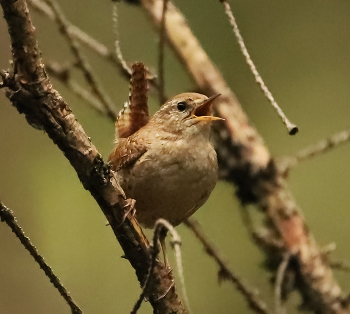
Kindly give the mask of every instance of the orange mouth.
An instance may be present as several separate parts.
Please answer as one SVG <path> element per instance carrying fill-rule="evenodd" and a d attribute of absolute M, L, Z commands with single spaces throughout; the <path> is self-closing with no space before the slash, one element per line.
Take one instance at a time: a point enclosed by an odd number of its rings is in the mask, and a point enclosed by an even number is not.
<path fill-rule="evenodd" d="M 211 106 L 214 100 L 220 96 L 220 94 L 217 94 L 212 96 L 207 99 L 201 104 L 196 108 L 194 110 L 191 115 L 194 118 L 198 121 L 207 121 L 224 120 L 223 118 L 217 117 L 212 116 L 210 110 L 211 112 Z"/>

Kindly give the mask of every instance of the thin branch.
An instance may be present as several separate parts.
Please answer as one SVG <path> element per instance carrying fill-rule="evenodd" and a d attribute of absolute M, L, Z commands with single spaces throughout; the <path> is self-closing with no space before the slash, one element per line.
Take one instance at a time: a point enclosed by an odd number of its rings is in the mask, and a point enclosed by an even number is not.
<path fill-rule="evenodd" d="M 124 211 L 121 207 L 123 199 L 122 195 L 118 188 L 118 184 L 101 155 L 86 134 L 69 107 L 47 78 L 35 34 L 35 28 L 31 22 L 29 11 L 25 0 L 18 0 L 14 1 L 0 0 L 9 30 L 13 56 L 13 62 L 16 67 L 16 74 L 9 72 L 4 82 L 7 88 L 6 95 L 19 112 L 25 115 L 27 122 L 39 129 L 44 130 L 64 154 L 76 171 L 83 186 L 91 193 L 106 217 L 114 233 L 124 252 L 125 256 L 134 268 L 139 281 L 143 283 L 149 267 L 149 244 L 139 225 L 135 219 L 127 217 L 122 224 Z M 156 299 L 155 295 L 163 295 L 165 287 L 169 287 L 169 283 L 173 282 L 163 264 L 157 261 L 153 273 L 154 283 L 151 287 L 149 300 L 153 307 L 155 312 L 167 314 L 174 313 L 185 313 L 182 303 L 178 297 L 174 286 L 162 299 Z"/>
<path fill-rule="evenodd" d="M 180 281 L 184 302 L 188 312 L 190 313 L 192 312 L 191 310 L 189 301 L 186 289 L 184 273 L 182 263 L 181 250 L 181 246 L 182 242 L 180 237 L 179 235 L 173 226 L 166 220 L 162 219 L 158 219 L 156 223 L 156 227 L 159 223 L 159 225 L 163 225 L 171 234 L 172 235 L 172 239 L 171 244 L 175 251 L 175 254 L 176 262 L 178 270 L 178 274 Z"/>
<path fill-rule="evenodd" d="M 160 230 L 159 229 L 155 229 L 154 233 L 153 244 L 151 252 L 150 261 L 148 270 L 144 285 L 143 284 L 142 291 L 132 310 L 129 314 L 136 314 L 145 298 L 147 294 L 147 289 L 148 291 L 151 281 L 151 277 L 152 271 L 155 267 L 156 259 L 159 253 L 159 249 L 157 241 L 158 241 L 159 237 Z"/>
<path fill-rule="evenodd" d="M 58 4 L 55 0 L 43 0 L 48 4 L 52 10 L 54 14 L 55 18 L 60 31 L 66 38 L 69 44 L 71 50 L 77 62 L 77 65 L 83 72 L 86 80 L 90 86 L 93 92 L 101 102 L 103 105 L 110 118 L 116 120 L 116 114 L 114 110 L 114 105 L 106 94 L 101 85 L 98 81 L 89 63 L 85 57 L 82 53 L 80 48 L 76 40 L 71 35 L 68 30 L 70 24 L 66 19 L 61 10 Z"/>
<path fill-rule="evenodd" d="M 115 52 L 120 64 L 124 71 L 131 75 L 132 71 L 124 59 L 121 51 L 120 42 L 120 37 L 118 23 L 118 1 L 113 1 L 112 5 L 113 5 L 112 17 L 113 23 L 113 29 L 115 37 L 115 42 L 114 40 L 115 46 Z"/>
<path fill-rule="evenodd" d="M 57 276 L 53 272 L 50 266 L 45 262 L 43 257 L 39 253 L 36 248 L 31 242 L 29 238 L 25 235 L 22 229 L 18 224 L 14 215 L 12 211 L 8 208 L 0 201 L 0 215 L 1 221 L 5 222 L 20 241 L 26 249 L 38 264 L 40 268 L 44 271 L 45 275 L 50 279 L 50 281 L 69 305 L 73 314 L 81 314 L 82 311 L 69 294 L 65 287 L 62 284 Z"/>
<path fill-rule="evenodd" d="M 285 272 L 288 266 L 291 256 L 292 255 L 288 252 L 284 254 L 283 259 L 278 268 L 276 277 L 275 286 L 275 310 L 276 314 L 284 314 L 285 312 L 286 311 L 282 308 L 281 301 L 281 291 L 284 278 Z"/>
<path fill-rule="evenodd" d="M 162 105 L 165 101 L 165 90 L 164 69 L 164 52 L 166 36 L 165 32 L 166 16 L 166 15 L 168 0 L 163 0 L 162 16 L 160 25 L 159 36 L 159 45 L 158 52 L 159 50 L 158 60 L 158 67 L 159 89 L 159 104 Z"/>
<path fill-rule="evenodd" d="M 284 171 L 296 166 L 300 162 L 307 160 L 325 153 L 345 143 L 350 141 L 350 131 L 349 129 L 337 133 L 326 139 L 322 139 L 317 143 L 309 146 L 296 153 L 294 156 L 289 156 L 285 157 L 285 160 L 281 159 L 281 165 Z"/>
<path fill-rule="evenodd" d="M 82 30 L 78 27 L 70 23 L 68 23 L 67 31 L 71 34 L 70 35 L 103 58 L 104 58 L 111 62 L 115 66 L 117 67 L 120 72 L 125 78 L 129 79 L 129 74 L 121 65 L 115 53 L 107 48 L 106 46 Z M 41 0 L 29 0 L 29 3 L 34 10 L 38 13 L 47 16 L 50 20 L 55 21 L 55 16 L 53 12 L 49 6 Z"/>
<path fill-rule="evenodd" d="M 87 90 L 77 82 L 70 77 L 70 67 L 61 65 L 56 62 L 47 62 L 46 67 L 47 71 L 50 76 L 55 78 L 63 84 L 77 96 L 81 99 L 87 104 L 94 110 L 98 112 L 99 114 L 104 115 L 109 118 L 111 118 L 107 113 L 101 102 L 90 92 Z M 111 120 L 114 122 L 114 119 Z"/>
<path fill-rule="evenodd" d="M 184 297 L 186 305 L 188 312 L 191 312 L 187 295 L 183 273 L 181 253 L 181 248 L 180 250 L 181 243 L 181 239 L 180 237 L 174 228 L 169 222 L 164 219 L 158 219 L 155 224 L 154 228 L 154 232 L 152 249 L 150 265 L 141 293 L 130 314 L 136 314 L 148 292 L 151 282 L 152 276 L 152 272 L 155 266 L 155 264 L 159 251 L 158 240 L 159 242 L 161 232 L 165 228 L 170 232 L 173 238 L 172 243 L 175 249 L 175 253 L 178 270 L 179 275 L 182 288 L 183 297 Z M 171 284 L 166 290 L 164 294 L 158 297 L 158 300 L 163 298 L 170 290 L 174 286 Z"/>
<path fill-rule="evenodd" d="M 68 22 L 67 30 L 71 36 L 100 56 L 108 61 L 118 69 L 121 75 L 127 79 L 131 78 L 128 70 L 123 66 L 118 58 L 117 54 L 112 51 L 106 46 L 88 34 L 78 27 Z M 41 0 L 29 0 L 29 3 L 34 10 L 38 13 L 46 16 L 53 21 L 56 19 L 53 12 L 49 6 Z M 154 75 L 149 75 L 148 79 L 154 88 L 158 91 L 159 87 L 155 79 L 157 77 Z"/>
<path fill-rule="evenodd" d="M 269 312 L 265 303 L 257 298 L 257 293 L 247 286 L 228 266 L 218 251 L 214 246 L 207 238 L 197 221 L 189 217 L 184 223 L 189 229 L 193 231 L 198 240 L 202 243 L 205 249 L 209 256 L 213 258 L 219 266 L 220 270 L 219 274 L 222 279 L 230 280 L 235 286 L 242 294 L 252 310 L 253 310 L 257 313 L 268 314 Z"/>
<path fill-rule="evenodd" d="M 267 87 L 258 71 L 249 54 L 244 42 L 243 37 L 242 37 L 237 24 L 234 16 L 231 9 L 230 5 L 227 0 L 219 0 L 224 4 L 225 12 L 228 17 L 230 23 L 233 28 L 234 35 L 235 35 L 241 50 L 243 54 L 250 69 L 254 76 L 256 81 L 260 87 L 263 92 L 265 96 L 270 102 L 277 112 L 280 117 L 287 128 L 290 135 L 294 135 L 298 132 L 298 128 L 295 124 L 291 123 L 285 115 L 283 111 L 279 106 L 275 100 L 272 94 Z"/>
<path fill-rule="evenodd" d="M 327 246 L 322 247 L 321 251 L 323 255 L 323 257 L 333 270 L 334 269 L 338 269 L 343 271 L 348 272 L 350 271 L 350 265 L 348 261 L 342 260 L 336 260 L 330 257 L 331 253 L 333 253 L 336 249 L 336 243 L 334 242 L 332 242 L 326 245 Z"/>
<path fill-rule="evenodd" d="M 148 292 L 149 288 L 151 284 L 152 275 L 152 271 L 154 270 L 156 263 L 157 257 L 159 253 L 159 248 L 158 243 L 162 229 L 169 226 L 167 226 L 167 222 L 163 219 L 158 219 L 156 222 L 154 229 L 154 233 L 151 252 L 150 259 L 150 261 L 147 275 L 144 284 L 142 288 L 142 291 L 130 314 L 136 314 L 140 307 Z M 171 285 L 165 292 L 165 294 L 158 297 L 158 299 L 162 299 L 169 291 L 172 287 L 174 285 Z M 181 243 L 181 239 L 177 239 L 177 243 Z"/>
<path fill-rule="evenodd" d="M 281 253 L 288 251 L 294 254 L 297 262 L 291 270 L 295 275 L 296 280 L 293 287 L 298 290 L 302 298 L 310 308 L 319 313 L 349 313 L 349 305 L 329 266 L 322 259 L 322 255 L 316 242 L 281 173 L 279 172 L 276 164 L 272 158 L 260 134 L 248 123 L 248 119 L 234 94 L 225 81 L 222 75 L 210 59 L 194 35 L 181 12 L 169 0 L 168 4 L 166 30 L 168 42 L 202 91 L 208 94 L 221 94 L 220 101 L 216 102 L 215 110 L 217 115 L 225 119 L 225 123 L 215 126 L 214 138 L 217 153 L 221 178 L 236 185 L 236 194 L 242 204 L 255 204 L 265 215 L 266 228 L 280 240 L 282 245 Z M 159 29 L 162 15 L 162 0 L 139 0 L 156 25 Z M 264 250 L 267 262 L 272 256 L 271 249 Z"/>

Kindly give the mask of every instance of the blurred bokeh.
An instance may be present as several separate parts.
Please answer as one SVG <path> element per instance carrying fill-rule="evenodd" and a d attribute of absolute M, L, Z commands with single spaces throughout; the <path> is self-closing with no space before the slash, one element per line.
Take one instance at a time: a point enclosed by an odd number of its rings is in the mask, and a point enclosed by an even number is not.
<path fill-rule="evenodd" d="M 256 126 L 274 156 L 292 154 L 304 147 L 343 129 L 349 128 L 350 108 L 350 1 L 309 0 L 279 1 L 241 0 L 231 1 L 236 18 L 250 53 L 265 81 L 290 119 L 300 127 L 300 133 L 293 137 L 289 135 L 271 107 L 258 88 L 243 59 L 219 1 L 199 0 L 195 1 L 179 0 L 175 2 L 186 16 L 190 25 L 209 55 L 221 70 L 229 85 L 237 95 L 252 124 Z M 0 92 L 0 199 L 13 210 L 20 224 L 85 313 L 129 313 L 141 290 L 128 261 L 121 258 L 122 252 L 110 228 L 105 226 L 105 219 L 92 197 L 84 190 L 71 166 L 60 151 L 42 131 L 34 130 L 9 102 L 4 94 Z M 291 172 L 290 185 L 298 204 L 304 213 L 311 230 L 321 246 L 334 242 L 338 247 L 332 257 L 350 261 L 349 236 L 350 171 L 349 162 L 350 145 L 346 144 L 324 155 L 302 163 Z M 261 297 L 273 308 L 273 288 L 269 283 L 270 275 L 262 268 L 263 256 L 250 240 L 240 218 L 239 207 L 231 185 L 219 181 L 210 199 L 195 215 L 211 239 L 223 253 L 232 268 L 247 282 L 261 291 Z M 34 261 L 5 224 L 0 224 L 0 313 L 12 314 L 33 313 L 70 313 L 69 308 Z M 228 283 L 218 284 L 217 275 L 218 268 L 204 252 L 200 244 L 183 225 L 177 228 L 183 240 L 183 260 L 188 293 L 193 313 L 246 313 L 250 311 L 240 294 Z M 121 45 L 125 58 L 129 61 L 143 61 L 152 69 L 157 69 L 157 36 L 146 14 L 141 8 L 123 3 L 119 5 Z M 111 1 L 59 0 L 68 19 L 108 46 L 113 49 Z M 85 130 L 105 158 L 113 147 L 114 125 L 107 119 L 97 114 L 54 79 L 54 86 L 66 100 Z M 46 18 L 32 13 L 44 61 L 56 61 L 66 65 L 72 59 L 65 41 L 59 34 L 56 26 Z M 119 75 L 117 70 L 88 50 L 83 49 L 107 91 L 119 109 L 128 96 L 128 82 Z M 196 89 L 195 85 L 171 51 L 166 49 L 166 92 L 169 96 Z M 10 46 L 6 23 L 0 18 L 0 69 L 9 68 Z M 350 274 L 334 271 L 344 291 L 350 290 Z M 288 302 L 288 312 L 293 313 L 301 298 L 295 293 Z M 151 307 L 145 302 L 139 313 L 152 313 Z M 150 100 L 153 112 L 157 106 L 157 98 L 153 95 Z M 82 76 L 74 70 L 73 76 L 83 84 Z"/>

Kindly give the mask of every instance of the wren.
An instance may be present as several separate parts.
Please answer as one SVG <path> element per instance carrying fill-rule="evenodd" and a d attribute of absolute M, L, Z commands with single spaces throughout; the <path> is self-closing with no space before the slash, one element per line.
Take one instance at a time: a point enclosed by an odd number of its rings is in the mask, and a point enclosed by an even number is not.
<path fill-rule="evenodd" d="M 219 95 L 209 97 L 196 93 L 183 93 L 167 101 L 154 115 L 147 124 L 128 137 L 118 139 L 116 145 L 109 158 L 110 167 L 116 174 L 127 197 L 136 200 L 136 218 L 141 225 L 147 228 L 153 228 L 157 219 L 162 218 L 167 220 L 175 227 L 191 215 L 206 202 L 216 184 L 218 167 L 216 153 L 210 141 L 211 122 L 224 119 L 210 115 L 211 104 Z"/>

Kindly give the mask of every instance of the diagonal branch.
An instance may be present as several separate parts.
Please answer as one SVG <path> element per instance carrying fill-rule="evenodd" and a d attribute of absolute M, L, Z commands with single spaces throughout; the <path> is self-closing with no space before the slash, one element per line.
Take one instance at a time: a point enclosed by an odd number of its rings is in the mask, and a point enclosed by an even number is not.
<path fill-rule="evenodd" d="M 280 162 L 281 171 L 287 171 L 299 164 L 301 162 L 312 158 L 325 153 L 331 150 L 340 145 L 350 141 L 350 130 L 348 129 L 334 134 L 329 137 L 307 147 L 299 151 L 295 154 L 281 159 Z"/>
<path fill-rule="evenodd" d="M 91 92 L 87 90 L 77 82 L 71 78 L 70 67 L 66 65 L 62 65 L 56 62 L 46 62 L 46 69 L 49 75 L 57 79 L 63 84 L 77 96 L 81 99 L 89 106 L 98 113 L 111 119 L 114 124 L 115 119 L 108 115 L 104 107 L 101 103 Z"/>
<path fill-rule="evenodd" d="M 119 74 L 128 80 L 130 78 L 130 74 L 129 70 L 121 61 L 117 54 L 110 50 L 107 46 L 103 44 L 99 41 L 91 36 L 75 25 L 68 23 L 67 26 L 67 31 L 72 37 L 104 59 L 108 61 L 111 65 L 115 67 L 119 70 Z M 49 6 L 42 0 L 30 0 L 29 3 L 34 10 L 40 14 L 47 16 L 50 20 L 54 21 L 55 17 L 53 12 Z M 156 80 L 156 76 L 149 74 L 148 78 L 151 85 L 157 90 L 159 90 L 159 86 Z"/>
<path fill-rule="evenodd" d="M 17 237 L 26 249 L 31 254 L 34 259 L 38 264 L 50 281 L 59 292 L 71 308 L 72 314 L 81 314 L 82 312 L 78 305 L 74 301 L 60 281 L 58 277 L 54 274 L 50 266 L 45 262 L 43 257 L 39 253 L 28 237 L 24 233 L 22 229 L 18 224 L 14 215 L 12 211 L 8 208 L 0 201 L 0 219 L 6 223 L 10 227 L 12 231 Z"/>
<path fill-rule="evenodd" d="M 291 123 L 275 100 L 271 92 L 267 87 L 253 62 L 247 49 L 242 36 L 239 29 L 229 3 L 227 0 L 219 0 L 224 4 L 225 12 L 233 29 L 234 34 L 240 47 L 240 49 L 257 83 L 261 89 L 267 99 L 268 99 L 287 128 L 290 135 L 295 135 L 299 131 L 297 126 L 295 124 Z"/>
<path fill-rule="evenodd" d="M 181 12 L 169 0 L 167 9 L 166 32 L 169 43 L 199 87 L 207 94 L 222 94 L 221 101 L 216 107 L 217 114 L 226 121 L 216 128 L 216 147 L 218 156 L 220 173 L 222 178 L 237 185 L 237 195 L 243 204 L 256 204 L 265 214 L 267 226 L 275 236 L 276 240 L 281 240 L 284 245 L 282 249 L 276 249 L 275 254 L 282 257 L 285 252 L 289 252 L 296 260 L 293 270 L 297 279 L 294 288 L 298 289 L 305 303 L 317 313 L 349 313 L 349 305 L 343 295 L 341 288 L 335 280 L 331 269 L 323 260 L 320 250 L 289 190 L 281 172 L 278 171 L 275 163 L 257 131 L 250 125 L 246 116 L 233 93 L 227 85 L 221 74 L 209 58 L 193 34 Z M 160 27 L 162 12 L 162 0 L 140 0 L 142 5 L 156 26 Z M 271 251 L 265 251 L 267 260 L 270 257 Z"/>
<path fill-rule="evenodd" d="M 86 46 L 97 54 L 111 62 L 114 66 L 118 68 L 120 74 L 129 80 L 130 74 L 123 66 L 117 56 L 113 51 L 109 50 L 108 47 L 103 44 L 76 26 L 68 22 L 67 29 L 68 33 L 82 44 Z M 46 16 L 54 22 L 55 16 L 52 10 L 46 3 L 41 0 L 30 0 L 29 4 L 34 11 Z"/>
<path fill-rule="evenodd" d="M 82 71 L 86 80 L 90 86 L 93 92 L 103 105 L 109 117 L 115 120 L 116 118 L 116 114 L 114 110 L 114 106 L 112 102 L 103 89 L 101 85 L 98 81 L 96 76 L 93 72 L 91 67 L 88 61 L 82 53 L 80 48 L 76 40 L 70 34 L 68 30 L 69 24 L 60 8 L 58 4 L 55 0 L 43 0 L 48 4 L 52 10 L 56 21 L 60 31 L 66 38 L 69 44 L 72 53 L 77 61 L 77 65 Z"/>
<path fill-rule="evenodd" d="M 213 258 L 220 267 L 219 274 L 222 278 L 226 280 L 230 280 L 243 295 L 252 310 L 253 310 L 257 313 L 264 314 L 268 314 L 269 312 L 265 303 L 258 299 L 257 294 L 243 282 L 241 278 L 234 273 L 229 267 L 212 243 L 208 240 L 201 228 L 199 224 L 196 220 L 189 218 L 184 222 L 187 227 L 190 228 L 198 239 L 203 245 L 205 249 L 209 256 Z"/>
<path fill-rule="evenodd" d="M 46 75 L 34 31 L 25 0 L 0 0 L 8 27 L 11 39 L 15 72 L 3 76 L 3 83 L 7 88 L 7 96 L 20 113 L 24 114 L 29 123 L 39 129 L 45 130 L 48 135 L 64 154 L 75 170 L 85 189 L 87 189 L 95 199 L 106 217 L 127 258 L 136 271 L 136 275 L 141 284 L 145 279 L 149 265 L 149 244 L 137 222 L 134 218 L 123 220 L 122 206 L 125 204 L 117 183 L 109 170 L 109 166 L 105 164 L 100 154 L 76 119 L 71 110 L 59 94 L 52 86 Z M 174 286 L 162 299 L 157 300 L 157 296 L 162 295 L 169 285 L 168 273 L 163 264 L 157 261 L 154 270 L 154 279 L 150 289 L 149 300 L 153 307 L 155 312 L 164 313 L 185 313 Z"/>

